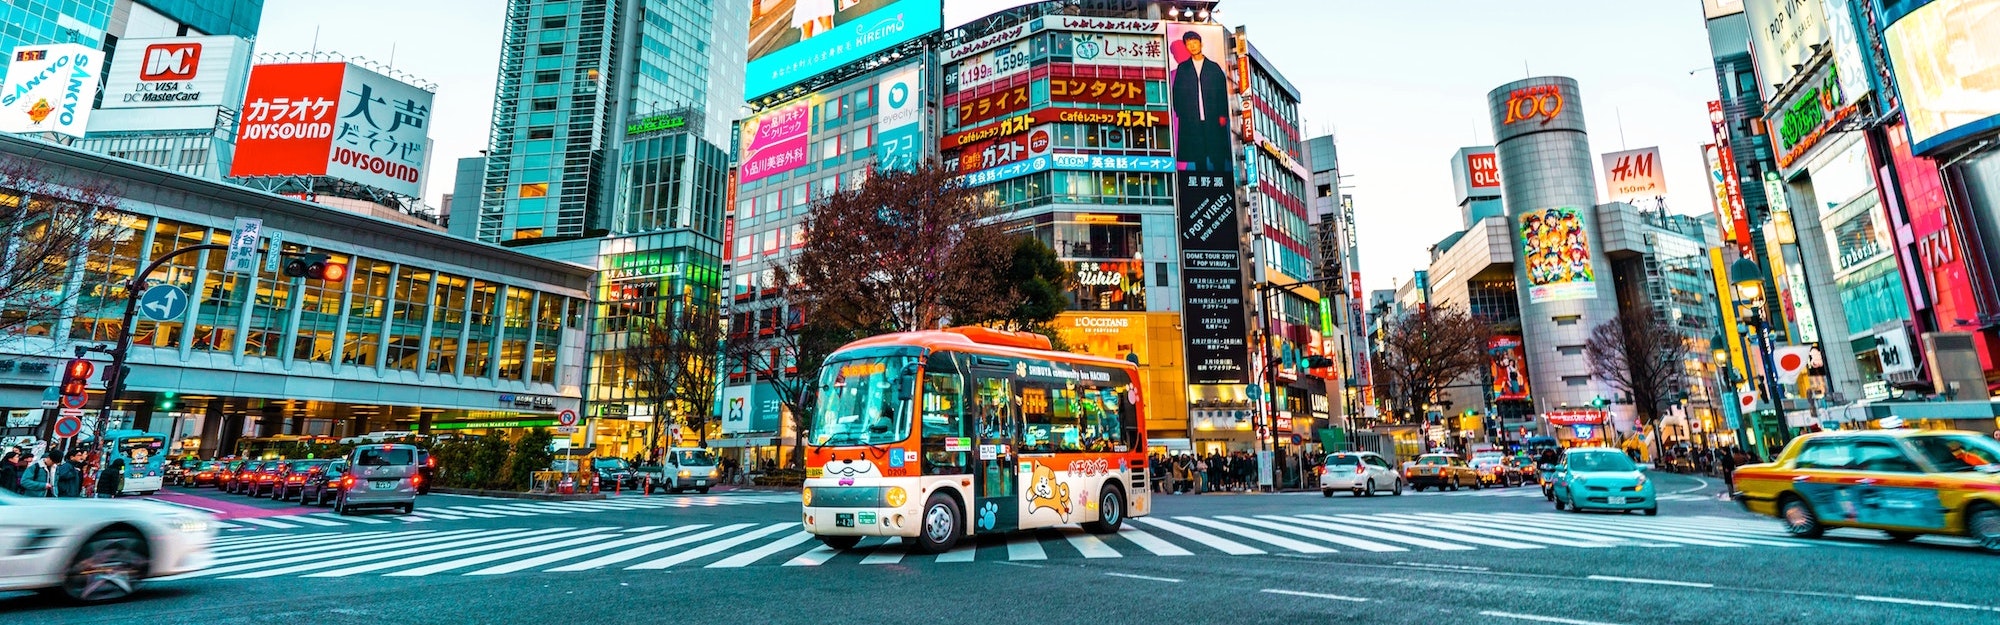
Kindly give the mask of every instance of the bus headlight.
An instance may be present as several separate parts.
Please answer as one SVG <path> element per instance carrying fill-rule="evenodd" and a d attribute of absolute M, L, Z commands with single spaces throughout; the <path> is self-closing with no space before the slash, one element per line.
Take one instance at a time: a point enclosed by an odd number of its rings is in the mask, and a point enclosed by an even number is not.
<path fill-rule="evenodd" d="M 902 487 L 889 487 L 884 494 L 885 501 L 889 507 L 895 508 L 899 508 L 903 506 L 907 503 L 907 493 Z"/>
<path fill-rule="evenodd" d="M 812 489 L 808 487 L 802 490 L 802 506 L 812 506 Z"/>

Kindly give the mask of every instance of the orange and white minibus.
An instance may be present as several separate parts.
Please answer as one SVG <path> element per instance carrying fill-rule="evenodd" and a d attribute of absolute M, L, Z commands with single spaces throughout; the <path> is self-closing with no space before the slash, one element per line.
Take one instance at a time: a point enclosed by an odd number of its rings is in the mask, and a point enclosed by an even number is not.
<path fill-rule="evenodd" d="M 1050 350 L 1049 340 L 1039 335 L 971 327 L 882 335 L 847 344 L 829 357 L 822 369 L 810 425 L 803 505 L 804 527 L 831 548 L 848 550 L 868 536 L 900 537 L 924 554 L 948 551 L 966 536 L 1074 524 L 1094 533 L 1115 533 L 1127 517 L 1149 513 L 1143 400 L 1137 368 L 1129 362 Z"/>

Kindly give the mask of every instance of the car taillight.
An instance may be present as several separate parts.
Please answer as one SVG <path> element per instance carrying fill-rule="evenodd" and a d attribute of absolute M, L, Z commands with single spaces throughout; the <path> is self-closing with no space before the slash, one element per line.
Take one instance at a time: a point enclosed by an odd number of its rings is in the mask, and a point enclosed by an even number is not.
<path fill-rule="evenodd" d="M 353 477 L 351 476 L 343 476 L 339 481 L 340 488 L 345 489 L 350 489 L 354 483 Z"/>
<path fill-rule="evenodd" d="M 435 457 L 427 457 L 425 461 L 426 467 L 432 468 L 436 468 L 436 462 Z"/>
<path fill-rule="evenodd" d="M 1354 468 L 1354 474 L 1359 475 L 1364 474 L 1366 469 L 1364 465 L 1357 464 Z"/>
<path fill-rule="evenodd" d="M 423 477 L 419 474 L 413 474 L 410 479 L 411 479 L 411 485 L 414 487 L 420 487 Z"/>

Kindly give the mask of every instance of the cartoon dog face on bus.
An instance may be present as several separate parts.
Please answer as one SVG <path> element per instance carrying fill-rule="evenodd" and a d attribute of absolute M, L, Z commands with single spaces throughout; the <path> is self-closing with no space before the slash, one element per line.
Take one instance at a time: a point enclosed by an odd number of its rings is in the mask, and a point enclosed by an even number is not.
<path fill-rule="evenodd" d="M 823 467 L 824 477 L 839 478 L 843 480 L 851 480 L 858 477 L 879 477 L 880 473 L 875 464 L 866 458 L 866 452 L 862 450 L 855 450 L 852 458 L 844 458 L 842 453 L 835 452 Z"/>
<path fill-rule="evenodd" d="M 1050 467 L 1040 463 L 1033 463 L 1032 478 L 1025 494 L 1030 507 L 1027 513 L 1032 514 L 1042 508 L 1048 508 L 1059 513 L 1066 523 L 1070 514 L 1069 500 L 1070 496 L 1069 485 L 1058 481 L 1054 470 Z"/>

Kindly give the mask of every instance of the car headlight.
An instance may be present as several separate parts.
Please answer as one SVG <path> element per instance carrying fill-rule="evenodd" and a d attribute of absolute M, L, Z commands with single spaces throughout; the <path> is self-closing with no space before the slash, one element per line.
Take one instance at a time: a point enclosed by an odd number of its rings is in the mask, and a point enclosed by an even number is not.
<path fill-rule="evenodd" d="M 714 468 L 711 468 L 708 473 L 708 477 L 712 478 L 717 476 L 718 470 Z"/>
<path fill-rule="evenodd" d="M 812 502 L 812 488 L 802 488 L 802 506 L 811 506 Z"/>
<path fill-rule="evenodd" d="M 1648 480 L 1643 474 L 1638 476 L 1636 481 L 1636 485 L 1642 487 L 1646 485 Z"/>
<path fill-rule="evenodd" d="M 678 472 L 678 477 L 687 478 L 691 476 L 691 471 L 683 469 Z"/>
<path fill-rule="evenodd" d="M 174 524 L 177 530 L 184 533 L 203 533 L 209 531 L 211 525 L 207 520 L 196 518 L 186 518 L 178 521 Z"/>

